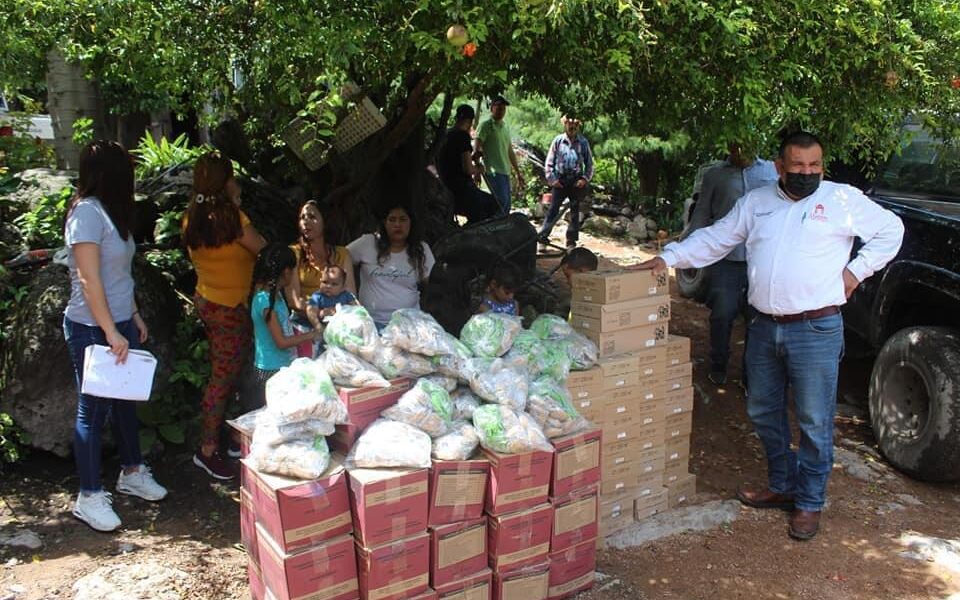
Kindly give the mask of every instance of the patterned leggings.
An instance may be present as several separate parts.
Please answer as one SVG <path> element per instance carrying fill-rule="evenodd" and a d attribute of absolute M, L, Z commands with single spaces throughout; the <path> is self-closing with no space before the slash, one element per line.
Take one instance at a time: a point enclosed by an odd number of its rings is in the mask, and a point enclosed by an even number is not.
<path fill-rule="evenodd" d="M 235 307 L 227 307 L 207 300 L 196 294 L 194 301 L 200 317 L 204 324 L 209 344 L 209 356 L 211 364 L 211 375 L 205 390 L 201 405 L 202 420 L 201 429 L 201 447 L 218 446 L 220 430 L 224 420 L 224 414 L 228 400 L 236 392 L 239 375 L 248 361 L 252 342 L 252 326 L 248 308 L 242 304 Z"/>

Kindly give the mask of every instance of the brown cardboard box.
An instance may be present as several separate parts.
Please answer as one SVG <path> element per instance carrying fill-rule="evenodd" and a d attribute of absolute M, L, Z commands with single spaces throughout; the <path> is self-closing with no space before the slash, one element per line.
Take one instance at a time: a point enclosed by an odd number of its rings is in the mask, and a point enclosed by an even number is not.
<path fill-rule="evenodd" d="M 575 490 L 591 487 L 601 480 L 601 454 L 602 432 L 596 427 L 581 432 L 553 439 L 551 442 L 555 448 L 551 481 L 550 496 L 564 496 Z"/>
<path fill-rule="evenodd" d="M 678 481 L 667 486 L 668 494 L 668 504 L 671 509 L 681 505 L 689 503 L 690 499 L 696 494 L 696 476 L 688 473 L 686 477 L 681 477 Z"/>
<path fill-rule="evenodd" d="M 693 366 L 692 362 L 684 362 L 668 366 L 667 365 L 665 377 L 666 380 L 671 380 L 683 377 L 688 378 L 692 380 L 693 372 Z"/>
<path fill-rule="evenodd" d="M 603 357 L 598 360 L 598 367 L 601 372 L 601 379 L 612 378 L 639 372 L 638 354 L 629 352 L 612 356 Z"/>
<path fill-rule="evenodd" d="M 550 550 L 552 552 L 564 549 L 594 538 L 598 535 L 599 493 L 597 486 L 586 489 L 581 489 L 561 498 L 551 498 L 550 502 L 554 508 L 554 520 L 551 537 Z"/>
<path fill-rule="evenodd" d="M 661 418 L 650 423 L 644 424 L 636 431 L 636 437 L 639 441 L 642 449 L 646 449 L 662 444 L 664 439 L 665 425 L 665 421 Z"/>
<path fill-rule="evenodd" d="M 319 479 L 308 481 L 277 476 L 256 471 L 250 464 L 246 464 L 257 520 L 271 536 L 282 550 L 289 553 L 350 532 L 352 528 L 346 471 L 343 467 L 343 457 L 337 454 L 331 454 L 330 466 Z"/>
<path fill-rule="evenodd" d="M 664 322 L 645 326 L 613 332 L 603 333 L 584 330 L 574 327 L 579 332 L 596 343 L 599 349 L 599 355 L 603 357 L 645 349 L 665 344 L 668 332 L 668 323 Z"/>
<path fill-rule="evenodd" d="M 349 472 L 350 497 L 356 539 L 365 547 L 372 548 L 389 542 L 408 538 L 426 530 L 428 518 L 428 469 L 354 469 Z"/>
<path fill-rule="evenodd" d="M 603 390 L 608 391 L 631 387 L 639 385 L 640 377 L 638 370 L 630 373 L 620 374 L 613 376 L 603 378 Z"/>
<path fill-rule="evenodd" d="M 433 460 L 429 477 L 429 507 L 428 524 L 432 526 L 480 518 L 483 512 L 490 467 L 489 461 L 483 458 L 462 461 L 451 461 Z"/>
<path fill-rule="evenodd" d="M 670 391 L 665 394 L 663 399 L 664 411 L 667 416 L 674 415 L 686 412 L 692 412 L 694 404 L 694 388 L 692 386 Z"/>
<path fill-rule="evenodd" d="M 542 562 L 548 556 L 553 523 L 553 506 L 545 503 L 533 508 L 496 516 L 491 515 L 488 519 L 488 564 L 496 573 L 517 569 Z"/>
<path fill-rule="evenodd" d="M 690 456 L 690 436 L 672 438 L 665 443 L 665 470 L 670 470 L 675 465 L 688 460 Z"/>
<path fill-rule="evenodd" d="M 668 509 L 668 490 L 662 487 L 657 491 L 653 491 L 648 495 L 636 499 L 634 505 L 634 520 L 641 521 L 652 516 Z"/>
<path fill-rule="evenodd" d="M 633 521 L 633 503 L 634 501 L 632 497 L 627 497 L 609 502 L 601 502 L 600 511 L 600 536 L 606 537 L 629 526 Z"/>
<path fill-rule="evenodd" d="M 640 463 L 634 461 L 621 464 L 604 472 L 600 487 L 602 494 L 612 494 L 618 491 L 635 487 L 639 479 L 640 471 Z"/>
<path fill-rule="evenodd" d="M 547 501 L 552 474 L 553 452 L 538 451 L 518 454 L 502 454 L 484 449 L 483 455 L 490 461 L 490 473 L 485 501 L 485 510 L 493 516 L 536 506 Z"/>
<path fill-rule="evenodd" d="M 663 485 L 665 486 L 675 484 L 687 475 L 689 471 L 689 460 L 683 460 L 679 461 L 674 461 L 671 465 L 670 469 L 665 469 L 663 472 Z"/>
<path fill-rule="evenodd" d="M 632 442 L 618 448 L 618 452 L 610 452 L 609 448 L 605 448 L 601 458 L 601 474 L 605 474 L 620 465 L 633 462 L 638 462 L 641 455 L 640 447 L 638 443 Z"/>
<path fill-rule="evenodd" d="M 597 271 L 575 274 L 572 279 L 572 302 L 588 302 L 600 304 L 608 304 L 653 296 L 669 296 L 668 283 L 669 279 L 666 271 L 656 274 L 649 270 L 641 271 L 630 271 L 615 269 L 606 269 Z"/>
<path fill-rule="evenodd" d="M 594 583 L 596 563 L 596 555 L 597 541 L 595 537 L 570 547 L 550 552 L 550 585 L 548 599 L 553 600 L 560 600 L 573 597 L 578 592 L 591 588 Z"/>
<path fill-rule="evenodd" d="M 428 584 L 430 561 L 430 537 L 424 532 L 414 536 L 368 549 L 357 542 L 358 575 L 361 600 L 399 600 L 416 596 L 428 590 Z"/>
<path fill-rule="evenodd" d="M 637 358 L 637 363 L 641 378 L 641 385 L 650 378 L 658 376 L 662 377 L 666 369 L 666 364 L 667 348 L 662 345 L 657 345 L 652 348 L 640 350 L 634 352 Z"/>
<path fill-rule="evenodd" d="M 485 569 L 488 561 L 487 542 L 487 519 L 483 517 L 475 520 L 438 526 L 430 529 L 431 554 L 430 563 L 430 585 L 435 588 L 441 587 L 473 575 Z"/>
<path fill-rule="evenodd" d="M 607 403 L 607 396 L 598 394 L 592 398 L 572 399 L 572 403 L 579 414 L 592 423 L 600 423 L 603 417 L 603 413 Z"/>
<path fill-rule="evenodd" d="M 334 600 L 353 600 L 359 597 L 356 554 L 353 537 L 346 535 L 326 541 L 320 545 L 298 550 L 292 554 L 283 552 L 274 542 L 262 527 L 257 524 L 261 563 L 261 571 L 266 588 L 279 600 L 288 600 L 307 597 Z"/>
<path fill-rule="evenodd" d="M 639 467 L 639 472 L 638 476 L 640 480 L 646 479 L 664 471 L 665 467 L 665 457 L 662 445 L 645 452 L 646 458 L 638 461 Z"/>
<path fill-rule="evenodd" d="M 665 440 L 668 440 L 680 437 L 690 437 L 692 430 L 692 420 L 693 416 L 692 412 L 683 412 L 678 414 L 668 416 L 665 420 Z"/>
<path fill-rule="evenodd" d="M 667 352 L 666 358 L 667 366 L 670 366 L 686 362 L 690 362 L 691 354 L 691 343 L 690 338 L 673 334 L 669 336 L 666 350 Z"/>
<path fill-rule="evenodd" d="M 612 447 L 614 452 L 621 446 L 638 439 L 640 426 L 636 424 L 629 423 L 618 427 L 608 426 L 604 423 L 603 452 L 606 453 L 608 447 Z"/>
<path fill-rule="evenodd" d="M 634 498 L 645 498 L 660 491 L 664 487 L 662 479 L 662 473 L 657 473 L 641 479 L 634 495 Z"/>
<path fill-rule="evenodd" d="M 638 488 L 635 483 L 633 486 L 605 494 L 601 492 L 600 500 L 601 504 L 609 504 L 617 502 L 623 502 L 632 501 L 637 495 Z"/>
<path fill-rule="evenodd" d="M 663 295 L 607 304 L 576 302 L 571 302 L 571 323 L 583 328 L 604 332 L 616 331 L 633 327 L 668 321 L 670 317 L 670 296 Z"/>
<path fill-rule="evenodd" d="M 494 572 L 493 581 L 493 600 L 546 600 L 548 595 L 550 564 L 548 558 L 541 563 L 517 570 L 505 572 Z"/>
<path fill-rule="evenodd" d="M 683 376 L 671 379 L 665 379 L 664 384 L 666 393 L 672 392 L 683 388 L 692 386 L 692 380 L 690 376 Z"/>
<path fill-rule="evenodd" d="M 492 594 L 492 572 L 488 567 L 476 574 L 446 585 L 437 587 L 436 590 L 438 600 L 491 600 Z"/>
<path fill-rule="evenodd" d="M 568 376 L 566 382 L 568 389 L 588 388 L 595 387 L 601 384 L 603 374 L 600 366 L 595 366 L 587 370 L 577 371 L 571 371 Z"/>

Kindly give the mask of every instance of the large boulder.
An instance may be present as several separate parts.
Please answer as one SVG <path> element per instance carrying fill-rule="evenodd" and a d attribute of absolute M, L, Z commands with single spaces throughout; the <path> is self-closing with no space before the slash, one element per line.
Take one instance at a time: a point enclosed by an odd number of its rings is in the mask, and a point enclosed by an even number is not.
<path fill-rule="evenodd" d="M 8 339 L 4 343 L 0 363 L 5 388 L 0 403 L 0 412 L 8 412 L 30 437 L 32 446 L 65 457 L 71 453 L 77 401 L 77 390 L 72 364 L 63 335 L 63 312 L 69 298 L 70 283 L 67 268 L 55 263 L 40 269 L 29 285 L 29 291 L 16 311 Z M 174 357 L 174 336 L 176 324 L 181 318 L 181 305 L 171 286 L 160 271 L 139 257 L 134 262 L 137 302 L 150 334 L 146 347 L 158 357 L 158 370 L 154 382 L 154 394 L 161 393 L 169 380 Z"/>
<path fill-rule="evenodd" d="M 65 171 L 42 168 L 24 170 L 16 175 L 21 182 L 16 190 L 6 195 L 4 204 L 7 208 L 3 215 L 3 220 L 10 220 L 19 215 L 36 207 L 45 196 L 59 194 L 65 187 L 72 187 L 78 174 L 74 171 Z"/>

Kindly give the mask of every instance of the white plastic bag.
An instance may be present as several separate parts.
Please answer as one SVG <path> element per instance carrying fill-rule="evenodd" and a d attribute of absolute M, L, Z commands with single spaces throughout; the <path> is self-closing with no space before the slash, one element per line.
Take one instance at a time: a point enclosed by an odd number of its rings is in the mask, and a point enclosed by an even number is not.
<path fill-rule="evenodd" d="M 445 389 L 449 393 L 454 391 L 457 387 L 458 383 L 458 379 L 454 377 L 450 377 L 439 374 L 433 374 L 423 377 L 422 379 L 429 381 Z"/>
<path fill-rule="evenodd" d="M 597 346 L 593 341 L 579 333 L 575 331 L 560 341 L 566 345 L 567 353 L 571 361 L 571 370 L 588 370 L 597 364 L 599 357 L 599 350 Z"/>
<path fill-rule="evenodd" d="M 468 460 L 476 450 L 479 444 L 479 437 L 473 425 L 465 421 L 460 421 L 453 424 L 450 432 L 433 440 L 433 448 L 432 452 L 433 458 L 440 460 Z"/>
<path fill-rule="evenodd" d="M 474 412 L 473 423 L 483 447 L 496 452 L 513 454 L 539 450 L 552 451 L 552 446 L 538 425 L 528 414 L 515 411 L 505 405 L 488 404 L 480 407 Z"/>
<path fill-rule="evenodd" d="M 526 410 L 530 415 L 541 427 L 545 435 L 550 438 L 558 437 L 586 429 L 590 424 L 576 410 L 572 403 L 569 392 L 561 385 L 550 379 L 542 378 L 531 382 L 529 392 Z"/>
<path fill-rule="evenodd" d="M 319 477 L 327 470 L 330 461 L 329 450 L 324 436 L 318 436 L 312 440 L 299 439 L 274 446 L 252 444 L 249 458 L 254 464 L 257 470 L 268 473 L 299 479 L 315 479 Z"/>
<path fill-rule="evenodd" d="M 393 346 L 381 344 L 374 353 L 371 361 L 387 379 L 393 379 L 399 377 L 409 377 L 414 378 L 424 376 L 434 372 L 434 367 L 429 358 L 409 352 Z"/>
<path fill-rule="evenodd" d="M 538 316 L 533 322 L 530 327 L 530 331 L 539 338 L 545 340 L 554 340 L 561 339 L 575 332 L 570 324 L 564 319 L 556 315 L 544 313 Z"/>
<path fill-rule="evenodd" d="M 526 371 L 510 366 L 504 359 L 476 358 L 467 360 L 463 370 L 472 391 L 485 401 L 506 405 L 521 412 L 525 408 L 528 390 L 528 377 Z"/>
<path fill-rule="evenodd" d="M 522 328 L 522 318 L 499 313 L 488 312 L 472 316 L 463 327 L 461 331 L 461 341 L 469 347 L 474 355 L 481 357 L 500 357 L 509 350 L 515 337 Z"/>
<path fill-rule="evenodd" d="M 383 342 L 413 353 L 430 356 L 456 353 L 456 347 L 448 338 L 448 334 L 438 322 L 429 314 L 417 309 L 398 309 L 393 312 L 389 322 L 380 336 Z"/>
<path fill-rule="evenodd" d="M 252 441 L 252 445 L 259 446 L 278 446 L 291 441 L 311 441 L 318 437 L 332 435 L 335 430 L 334 425 L 328 421 L 316 419 L 307 419 L 302 421 L 288 422 L 277 416 L 272 410 L 266 409 L 259 412 L 255 425 Z"/>
<path fill-rule="evenodd" d="M 432 437 L 442 436 L 447 433 L 452 422 L 452 405 L 448 392 L 443 388 L 425 379 L 419 379 L 414 386 L 400 397 L 396 404 L 382 411 L 381 416 L 385 418 L 406 423 L 418 428 Z"/>
<path fill-rule="evenodd" d="M 328 322 L 324 331 L 324 341 L 329 346 L 342 348 L 370 362 L 380 342 L 375 322 L 364 307 L 356 305 L 342 305 Z"/>
<path fill-rule="evenodd" d="M 454 421 L 462 420 L 471 421 L 474 410 L 481 405 L 479 398 L 473 394 L 469 388 L 459 387 L 451 395 L 451 401 L 453 404 L 453 417 Z"/>
<path fill-rule="evenodd" d="M 526 370 L 531 378 L 539 376 L 542 366 L 544 352 L 543 347 L 543 341 L 531 331 L 525 329 L 518 332 L 510 349 L 503 357 L 508 364 L 519 369 Z"/>
<path fill-rule="evenodd" d="M 415 427 L 402 422 L 385 419 L 378 419 L 363 432 L 351 450 L 346 461 L 348 468 L 385 468 L 394 467 L 427 468 L 431 466 L 431 437 Z"/>
<path fill-rule="evenodd" d="M 358 388 L 373 387 L 389 387 L 390 383 L 382 376 L 375 366 L 343 349 L 335 346 L 329 346 L 317 359 L 318 364 L 327 371 L 336 385 Z"/>
<path fill-rule="evenodd" d="M 265 387 L 267 408 L 280 420 L 288 423 L 310 419 L 318 419 L 343 425 L 349 421 L 346 407 L 340 399 L 330 377 L 324 369 L 308 358 L 298 358 L 293 361 L 290 366 L 282 368 L 268 380 Z"/>

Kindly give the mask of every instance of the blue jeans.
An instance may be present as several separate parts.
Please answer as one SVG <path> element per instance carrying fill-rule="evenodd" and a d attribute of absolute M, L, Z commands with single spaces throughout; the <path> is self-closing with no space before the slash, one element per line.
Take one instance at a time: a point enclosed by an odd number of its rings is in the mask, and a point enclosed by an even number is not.
<path fill-rule="evenodd" d="M 551 203 L 537 237 L 547 238 L 560 217 L 560 210 L 563 200 L 569 198 L 570 222 L 566 234 L 567 244 L 577 242 L 579 237 L 580 219 L 580 202 L 586 196 L 587 190 L 586 186 L 579 188 L 575 186 L 577 180 L 573 180 L 566 183 L 560 188 L 552 187 Z"/>
<path fill-rule="evenodd" d="M 816 319 L 777 323 L 762 315 L 754 315 L 750 321 L 746 353 L 749 393 L 747 399 L 747 412 L 765 449 L 768 463 L 768 487 L 775 493 L 794 495 L 796 509 L 819 512 L 825 501 L 827 482 L 833 465 L 833 434 L 839 364 L 843 350 L 843 322 L 840 313 Z M 793 388 L 795 411 L 801 434 L 798 453 L 790 449 L 791 437 L 786 395 L 788 385 Z"/>
<path fill-rule="evenodd" d="M 711 309 L 710 320 L 710 350 L 711 372 L 726 374 L 730 353 L 730 341 L 733 325 L 738 315 L 746 315 L 746 297 L 748 281 L 747 276 L 746 263 L 741 261 L 722 260 L 709 267 L 709 278 L 706 304 Z"/>
<path fill-rule="evenodd" d="M 93 492 L 102 490 L 100 471 L 101 467 L 101 445 L 102 431 L 105 419 L 110 416 L 123 467 L 137 466 L 142 463 L 139 439 L 139 424 L 136 413 L 137 402 L 124 400 L 102 398 L 79 393 L 74 440 L 74 451 L 80 482 L 80 491 Z M 74 368 L 78 392 L 80 388 L 84 364 L 84 349 L 91 344 L 107 345 L 104 331 L 100 327 L 81 324 L 65 318 L 63 323 L 64 333 Z M 139 349 L 139 331 L 132 320 L 116 323 L 119 332 L 127 338 L 131 349 Z"/>
<path fill-rule="evenodd" d="M 509 174 L 495 173 L 497 174 L 489 174 L 486 178 L 490 190 L 499 203 L 501 214 L 506 215 L 510 213 L 511 207 L 511 184 Z"/>

